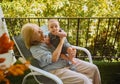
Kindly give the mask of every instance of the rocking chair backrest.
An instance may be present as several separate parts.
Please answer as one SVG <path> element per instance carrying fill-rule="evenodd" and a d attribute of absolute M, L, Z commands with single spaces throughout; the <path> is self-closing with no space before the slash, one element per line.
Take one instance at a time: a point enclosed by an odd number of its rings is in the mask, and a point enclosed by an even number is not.
<path fill-rule="evenodd" d="M 23 40 L 21 36 L 22 35 L 17 35 L 19 36 L 14 36 L 13 39 L 19 52 L 22 57 L 29 61 L 30 61 L 30 62 L 32 65 L 37 67 L 40 68 L 39 63 L 36 59 L 34 59 L 29 49 L 27 49 Z"/>

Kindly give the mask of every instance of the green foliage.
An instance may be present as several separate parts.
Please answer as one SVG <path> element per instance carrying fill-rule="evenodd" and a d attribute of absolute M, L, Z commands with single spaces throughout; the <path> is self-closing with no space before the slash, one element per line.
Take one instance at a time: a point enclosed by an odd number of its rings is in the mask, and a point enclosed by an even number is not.
<path fill-rule="evenodd" d="M 120 69 L 119 71 L 120 62 L 101 62 L 97 61 L 93 63 L 96 64 L 98 67 L 100 71 L 102 84 L 120 84 L 120 80 L 119 82 L 120 76 Z"/>
<path fill-rule="evenodd" d="M 82 46 L 88 48 L 92 53 L 92 55 L 108 55 L 112 56 L 117 54 L 117 56 L 119 56 L 120 46 L 119 38 L 120 30 L 119 24 L 120 24 L 118 19 L 111 20 L 107 19 L 106 20 L 102 19 L 94 18 L 85 18 L 83 17 L 120 17 L 120 0 L 2 0 L 0 4 L 2 7 L 3 12 L 5 17 L 22 18 L 30 17 L 34 18 L 45 17 L 69 17 L 74 19 L 72 19 L 67 20 L 65 19 L 59 19 L 61 27 L 64 28 L 65 31 L 68 32 L 68 40 L 72 43 L 70 44 Z M 20 29 L 22 26 L 24 24 L 28 22 L 33 22 L 39 24 L 39 26 L 47 22 L 46 21 L 42 19 L 39 22 L 37 19 L 35 20 L 30 19 L 30 20 L 16 19 L 9 20 L 11 19 L 6 19 L 7 25 L 11 36 L 13 34 L 18 34 L 20 33 Z M 75 17 L 81 17 L 83 18 L 85 19 L 80 19 L 80 20 L 78 24 L 78 21 L 79 19 L 75 19 L 73 18 Z M 108 29 L 108 24 L 110 25 Z M 105 35 L 105 38 L 103 38 L 104 36 Z M 75 41 L 78 40 L 78 42 Z M 78 26 L 80 23 L 79 27 Z M 102 50 L 104 49 L 105 51 Z M 118 24 L 118 28 L 117 26 Z"/>
<path fill-rule="evenodd" d="M 5 17 L 107 17 L 105 16 L 112 17 L 119 17 L 120 15 L 120 0 L 2 0 L 0 4 L 2 6 Z"/>

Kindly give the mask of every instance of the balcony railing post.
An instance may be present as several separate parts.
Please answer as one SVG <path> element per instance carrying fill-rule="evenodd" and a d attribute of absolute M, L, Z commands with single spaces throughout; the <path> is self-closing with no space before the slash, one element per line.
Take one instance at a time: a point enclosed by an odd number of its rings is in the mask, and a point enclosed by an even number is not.
<path fill-rule="evenodd" d="M 74 45 L 83 47 L 87 47 L 92 52 L 92 56 L 106 57 L 109 56 L 109 57 L 112 56 L 118 57 L 119 53 L 118 53 L 120 49 L 119 37 L 120 25 L 120 18 L 118 17 L 113 18 L 105 17 L 106 18 L 90 17 L 72 17 L 68 18 L 56 17 L 54 18 L 57 19 L 61 22 L 66 22 L 60 25 L 68 29 L 65 30 L 67 30 L 69 42 L 70 42 Z M 42 18 L 2 18 L 2 21 L 6 20 L 7 27 L 9 31 L 10 35 L 13 34 L 20 33 L 20 32 L 22 25 L 23 25 L 28 22 L 34 22 L 38 24 L 39 26 L 46 25 L 46 23 L 44 23 L 47 19 L 51 19 L 53 17 L 46 17 Z M 85 55 L 84 53 L 80 53 L 80 55 Z M 90 33 L 89 31 L 90 29 Z M 69 37 L 70 35 L 70 39 Z M 82 31 L 84 32 L 81 32 Z"/>
<path fill-rule="evenodd" d="M 80 30 L 79 32 L 80 26 L 80 18 L 78 18 L 77 21 L 77 29 L 76 42 L 76 46 L 80 45 L 78 44 L 79 40 L 79 34 Z"/>

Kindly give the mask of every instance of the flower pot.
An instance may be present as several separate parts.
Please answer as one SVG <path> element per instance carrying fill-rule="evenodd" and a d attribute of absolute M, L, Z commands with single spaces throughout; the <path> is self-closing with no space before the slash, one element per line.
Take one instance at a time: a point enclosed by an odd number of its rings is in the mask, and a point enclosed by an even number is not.
<path fill-rule="evenodd" d="M 0 54 L 0 69 L 4 69 L 8 68 L 13 64 L 14 60 L 14 56 L 11 54 L 14 52 L 10 51 L 9 52 L 2 54 Z"/>

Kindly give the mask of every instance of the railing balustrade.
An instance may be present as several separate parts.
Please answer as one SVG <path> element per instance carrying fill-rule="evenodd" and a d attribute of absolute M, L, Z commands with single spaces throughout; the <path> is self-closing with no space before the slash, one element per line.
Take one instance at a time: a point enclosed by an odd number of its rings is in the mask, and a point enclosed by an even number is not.
<path fill-rule="evenodd" d="M 88 17 L 82 18 L 74 17 L 76 18 L 54 18 L 59 20 L 61 28 L 63 28 L 68 34 L 68 39 L 71 44 L 79 46 L 86 47 L 92 54 L 93 58 L 102 60 L 105 59 L 112 60 L 112 58 L 119 60 L 120 56 L 120 18 L 116 17 L 112 18 L 108 17 L 103 18 L 99 17 L 94 17 L 86 18 Z M 21 27 L 26 23 L 30 22 L 31 23 L 35 23 L 39 25 L 39 26 L 46 25 L 49 18 L 2 18 L 2 20 L 5 20 L 7 25 L 7 27 L 9 31 L 10 36 L 19 34 L 20 32 Z M 85 57 L 85 53 L 80 53 L 78 52 L 79 55 Z"/>

